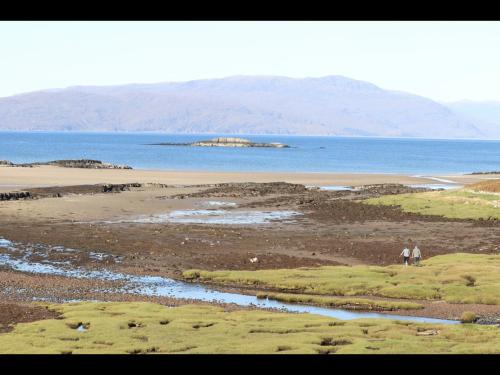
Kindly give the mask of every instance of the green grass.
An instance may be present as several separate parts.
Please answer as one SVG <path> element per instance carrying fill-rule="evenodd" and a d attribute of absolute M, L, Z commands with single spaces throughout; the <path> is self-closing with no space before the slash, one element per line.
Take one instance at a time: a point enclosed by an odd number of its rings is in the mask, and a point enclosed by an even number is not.
<path fill-rule="evenodd" d="M 97 303 L 87 302 L 49 306 L 63 313 L 63 319 L 56 319 L 17 324 L 12 332 L 0 334 L 0 353 L 74 353 L 92 353 L 96 354 L 115 353 L 280 353 L 288 354 L 295 353 L 365 353 L 369 354 L 400 353 L 500 353 L 500 328 L 470 324 L 456 325 L 442 325 L 367 319 L 343 321 L 315 315 L 246 310 L 228 312 L 213 306 L 187 305 L 172 308 L 150 303 Z M 75 328 L 80 322 L 86 324 L 88 331 L 78 332 Z"/>
<path fill-rule="evenodd" d="M 365 310 L 386 311 L 418 309 L 423 308 L 423 305 L 417 303 L 402 301 L 395 301 L 375 300 L 363 298 L 344 298 L 324 296 L 299 294 L 279 293 L 262 293 L 257 293 L 257 298 L 265 298 L 278 301 L 290 303 L 298 303 L 329 307 L 346 308 L 352 310 Z"/>
<path fill-rule="evenodd" d="M 382 266 L 330 266 L 310 268 L 248 271 L 216 271 L 188 270 L 183 273 L 184 278 L 188 280 L 226 284 L 249 285 L 257 288 L 261 287 L 286 292 L 339 296 L 369 295 L 394 298 L 425 300 L 443 300 L 453 303 L 461 303 L 500 304 L 500 255 L 490 255 L 457 253 L 433 257 L 423 261 L 420 267 L 405 267 L 401 265 Z"/>
<path fill-rule="evenodd" d="M 461 320 L 462 323 L 473 323 L 477 318 L 476 314 L 474 312 L 466 311 L 462 314 L 460 321 Z"/>
<path fill-rule="evenodd" d="M 439 191 L 420 193 L 392 195 L 387 195 L 376 198 L 364 200 L 363 203 L 373 205 L 378 205 L 399 206 L 403 211 L 428 215 L 434 215 L 452 218 L 467 219 L 486 219 L 493 218 L 500 219 L 500 195 L 491 193 L 480 192 L 464 189 L 459 190 Z"/>

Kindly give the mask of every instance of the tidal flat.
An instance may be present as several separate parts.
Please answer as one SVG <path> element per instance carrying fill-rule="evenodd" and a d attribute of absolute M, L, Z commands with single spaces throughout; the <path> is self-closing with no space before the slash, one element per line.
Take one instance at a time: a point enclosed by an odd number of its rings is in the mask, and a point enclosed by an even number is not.
<path fill-rule="evenodd" d="M 189 332 L 213 332 L 222 344 L 212 352 L 253 352 L 347 353 L 370 352 L 391 353 L 413 345 L 411 340 L 434 340 L 433 352 L 498 352 L 496 345 L 470 347 L 460 341 L 467 329 L 487 335 L 495 342 L 500 316 L 497 275 L 500 228 L 497 220 L 475 215 L 458 216 L 442 210 L 443 204 L 483 209 L 498 198 L 494 191 L 489 192 L 468 182 L 492 185 L 492 176 L 458 176 L 454 182 L 465 187 L 435 192 L 425 184 L 426 178 L 371 175 L 346 177 L 318 174 L 273 176 L 269 174 L 207 174 L 205 180 L 194 173 L 164 172 L 153 179 L 154 173 L 138 170 L 81 170 L 49 166 L 31 168 L 1 167 L 12 192 L 31 192 L 0 203 L 0 258 L 6 260 L 0 269 L 1 305 L 21 309 L 42 306 L 48 313 L 33 312 L 31 320 L 12 319 L 16 314 L 6 316 L 0 336 L 0 347 L 17 347 L 32 334 L 19 334 L 28 325 L 53 324 L 43 318 L 72 311 L 79 316 L 71 324 L 91 322 L 87 328 L 67 331 L 93 338 L 92 345 L 75 345 L 72 340 L 45 338 L 47 346 L 24 346 L 33 352 L 90 352 L 107 346 L 111 352 L 149 353 L 160 352 L 209 352 L 208 346 L 196 345 L 188 340 Z M 184 324 L 186 343 L 178 329 L 173 333 L 184 346 L 170 347 L 145 333 L 141 345 L 119 331 L 105 333 L 118 336 L 113 345 L 101 346 L 101 339 L 92 336 L 100 318 L 107 319 L 100 303 L 109 302 L 130 320 L 149 319 L 147 311 L 183 311 L 203 319 L 188 326 Z M 191 298 L 187 295 L 160 295 L 135 293 L 120 280 L 75 277 L 74 270 L 83 270 L 90 275 L 120 274 L 139 279 L 169 279 L 175 282 L 197 282 L 216 293 L 231 293 L 242 296 L 241 300 L 256 299 L 255 305 Z M 308 320 L 333 319 L 355 330 L 332 332 L 322 329 L 303 333 L 296 345 L 281 343 L 280 338 L 291 324 L 318 324 Z M 264 311 L 265 307 L 288 305 L 297 306 L 297 311 L 339 309 L 346 312 L 384 315 L 384 319 L 343 320 L 307 314 Z M 473 313 L 473 321 L 490 326 L 451 324 L 458 327 L 436 328 L 448 324 L 408 322 L 429 326 L 413 333 L 401 330 L 408 321 L 397 320 L 399 316 L 459 321 L 465 313 Z M 418 243 L 424 258 L 421 267 L 403 267 L 400 256 L 402 246 Z M 356 331 L 359 324 L 383 327 L 395 337 L 384 337 L 383 346 L 368 345 L 366 340 L 380 339 Z M 242 314 L 249 322 L 248 331 L 240 337 L 231 333 L 230 324 L 218 315 L 227 316 Z M 404 199 L 439 200 L 438 211 L 407 210 L 404 206 Z M 259 329 L 269 330 L 265 345 L 253 347 L 244 340 L 249 331 L 258 334 Z M 314 344 L 324 332 L 334 342 L 342 337 L 346 345 Z M 260 314 L 283 317 L 269 320 L 269 326 L 259 328 Z M 213 317 L 218 323 L 204 328 L 205 315 Z M 309 188 L 313 186 L 352 186 L 348 189 Z M 15 268 L 14 264 L 35 265 L 40 268 Z M 56 274 L 37 270 L 61 270 Z M 56 324 L 53 329 L 66 332 Z M 60 183 L 67 172 L 67 182 Z M 280 183 L 273 178 L 284 177 Z"/>

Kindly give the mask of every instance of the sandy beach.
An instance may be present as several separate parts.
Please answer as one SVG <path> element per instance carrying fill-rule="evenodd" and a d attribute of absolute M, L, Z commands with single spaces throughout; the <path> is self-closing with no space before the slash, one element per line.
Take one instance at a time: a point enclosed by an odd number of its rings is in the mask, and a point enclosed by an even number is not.
<path fill-rule="evenodd" d="M 412 184 L 439 183 L 441 182 L 428 177 L 455 182 L 461 184 L 472 183 L 491 178 L 500 178 L 500 175 L 455 175 L 418 177 L 398 174 L 338 173 L 304 173 L 230 172 L 184 171 L 144 170 L 91 169 L 65 168 L 50 166 L 40 166 L 31 168 L 21 167 L 0 167 L 0 192 L 12 191 L 24 188 L 46 186 L 62 186 L 107 183 L 157 183 L 173 185 L 189 185 L 237 182 L 256 182 L 260 183 L 280 181 L 284 182 L 318 186 L 337 185 L 360 186 L 358 185 L 389 183 Z"/>

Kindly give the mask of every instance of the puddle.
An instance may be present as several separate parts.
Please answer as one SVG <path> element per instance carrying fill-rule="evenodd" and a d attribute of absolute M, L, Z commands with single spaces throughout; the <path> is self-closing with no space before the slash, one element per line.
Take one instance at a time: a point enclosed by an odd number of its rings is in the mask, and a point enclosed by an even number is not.
<path fill-rule="evenodd" d="M 413 188 L 423 188 L 435 190 L 441 190 L 441 189 L 445 190 L 459 188 L 463 187 L 463 185 L 457 184 L 451 181 L 434 178 L 424 177 L 426 178 L 433 179 L 437 181 L 449 182 L 449 184 L 442 183 L 442 184 L 435 183 L 423 184 L 411 184 L 406 186 Z M 319 188 L 319 190 L 334 191 L 357 191 L 360 189 L 351 186 L 333 185 L 327 186 L 306 186 L 306 188 L 312 189 Z"/>
<path fill-rule="evenodd" d="M 423 188 L 435 190 L 444 190 L 455 189 L 463 187 L 463 185 L 455 184 L 410 184 L 412 185 L 407 185 L 408 187 L 415 188 Z"/>
<path fill-rule="evenodd" d="M 81 257 L 82 253 L 78 250 L 58 245 L 54 246 L 50 246 L 42 244 L 24 244 L 20 247 L 18 243 L 14 243 L 6 239 L 0 238 L 0 248 L 6 249 L 10 252 L 17 255 L 24 260 L 44 258 L 38 262 L 41 264 L 58 265 L 71 265 L 71 261 Z M 89 252 L 88 257 L 93 260 L 99 262 L 111 260 L 117 263 L 122 261 L 124 257 L 102 252 Z M 50 257 L 55 255 L 59 259 L 63 258 L 65 260 L 49 260 Z"/>
<path fill-rule="evenodd" d="M 110 224 L 117 223 L 169 223 L 204 224 L 239 225 L 268 224 L 278 220 L 289 222 L 293 222 L 293 218 L 302 214 L 294 211 L 234 211 L 201 209 L 199 210 L 178 210 L 165 214 L 160 214 L 147 216 L 143 216 L 133 219 L 127 219 L 115 221 L 103 221 L 102 223 Z"/>
<path fill-rule="evenodd" d="M 2 253 L 0 257 L 0 266 L 5 266 L 17 271 L 39 274 L 44 274 L 78 278 L 114 281 L 122 281 L 125 285 L 113 291 L 125 294 L 137 294 L 147 296 L 160 296 L 189 299 L 212 302 L 231 303 L 243 306 L 254 306 L 262 308 L 271 308 L 291 312 L 316 314 L 346 320 L 364 318 L 378 318 L 430 323 L 453 324 L 458 324 L 458 321 L 377 313 L 350 312 L 351 311 L 285 303 L 242 294 L 223 292 L 210 289 L 203 285 L 184 282 L 158 276 L 139 276 L 104 270 L 90 270 L 74 267 L 74 268 L 28 261 L 24 259 L 14 259 L 9 253 Z M 14 243 L 0 238 L 0 244 L 6 244 L 8 249 L 22 251 L 24 244 Z"/>
<path fill-rule="evenodd" d="M 105 253 L 99 252 L 89 252 L 89 258 L 100 261 L 102 261 L 106 259 L 110 259 L 114 257 L 110 255 Z"/>
<path fill-rule="evenodd" d="M 309 189 L 314 189 L 319 188 L 319 190 L 336 191 L 355 191 L 360 190 L 356 188 L 351 186 L 335 185 L 315 186 L 310 185 L 305 187 Z"/>
<path fill-rule="evenodd" d="M 0 239 L 0 247 L 9 248 L 13 245 L 11 241 L 1 238 Z"/>

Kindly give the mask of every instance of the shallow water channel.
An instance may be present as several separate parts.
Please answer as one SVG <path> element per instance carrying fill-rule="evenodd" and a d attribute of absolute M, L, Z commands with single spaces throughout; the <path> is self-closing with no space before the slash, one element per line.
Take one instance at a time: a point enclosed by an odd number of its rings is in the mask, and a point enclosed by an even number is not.
<path fill-rule="evenodd" d="M 358 189 L 352 186 L 340 185 L 324 185 L 320 186 L 314 185 L 306 185 L 308 186 L 304 186 L 308 189 L 317 189 L 327 191 L 354 191 L 358 190 Z"/>
<path fill-rule="evenodd" d="M 247 211 L 235 210 L 213 209 L 188 209 L 184 210 L 176 210 L 163 214 L 157 214 L 145 216 L 133 217 L 125 219 L 110 221 L 102 221 L 99 223 L 108 224 L 135 223 L 138 224 L 153 224 L 168 223 L 189 224 L 230 225 L 250 225 L 269 224 L 278 220 L 282 222 L 290 223 L 294 222 L 294 218 L 302 215 L 298 212 L 292 211 Z M 219 207 L 223 205 L 216 202 Z M 224 206 L 229 206 L 229 204 L 225 204 Z M 216 204 L 211 205 L 216 207 Z"/>
<path fill-rule="evenodd" d="M 412 184 L 410 185 L 406 185 L 412 188 L 424 188 L 434 190 L 446 190 L 462 188 L 463 186 L 464 185 L 454 184 Z"/>
<path fill-rule="evenodd" d="M 379 318 L 430 323 L 454 324 L 459 321 L 377 313 L 359 312 L 279 302 L 274 300 L 262 299 L 248 295 L 218 291 L 201 284 L 189 283 L 158 276 L 140 276 L 105 270 L 89 270 L 71 266 L 71 262 L 52 262 L 47 259 L 37 262 L 28 259 L 35 253 L 39 256 L 45 252 L 53 251 L 74 253 L 76 249 L 66 249 L 62 246 L 30 245 L 13 242 L 0 237 L 0 248 L 5 251 L 0 254 L 0 265 L 18 271 L 27 273 L 53 275 L 66 277 L 113 281 L 119 281 L 125 284 L 112 292 L 129 293 L 150 296 L 168 297 L 227 303 L 232 303 L 243 306 L 254 306 L 262 308 L 272 308 L 292 312 L 316 314 L 344 320 L 363 318 Z"/>

